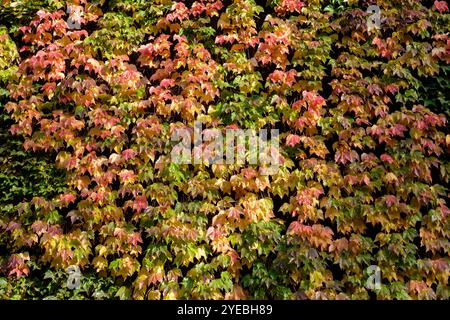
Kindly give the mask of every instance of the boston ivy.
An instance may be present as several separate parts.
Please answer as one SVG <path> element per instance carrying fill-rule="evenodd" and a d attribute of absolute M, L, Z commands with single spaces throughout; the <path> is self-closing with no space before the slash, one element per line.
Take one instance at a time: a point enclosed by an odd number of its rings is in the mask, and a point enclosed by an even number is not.
<path fill-rule="evenodd" d="M 35 1 L 6 1 L 0 12 L 0 19 L 11 21 L 0 33 L 1 130 L 0 163 L 0 243 L 1 253 L 0 294 L 1 298 L 156 299 L 449 299 L 449 216 L 450 138 L 448 120 L 449 15 L 447 1 L 378 1 L 382 16 L 380 28 L 367 30 L 369 1 L 276 0 L 265 3 L 253 0 L 140 1 L 70 0 L 39 4 Z M 280 129 L 282 164 L 276 173 L 264 176 L 259 165 L 175 164 L 170 162 L 171 135 L 176 128 L 193 127 L 195 121 L 201 121 L 205 129 Z M 77 290 L 67 288 L 67 270 L 77 265 L 83 277 Z M 367 285 L 371 265 L 381 271 L 381 284 L 374 288 Z"/>

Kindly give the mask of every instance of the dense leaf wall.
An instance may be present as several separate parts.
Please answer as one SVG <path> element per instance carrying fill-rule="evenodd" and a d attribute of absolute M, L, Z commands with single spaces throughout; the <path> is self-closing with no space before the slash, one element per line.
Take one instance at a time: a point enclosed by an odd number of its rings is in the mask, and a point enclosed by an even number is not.
<path fill-rule="evenodd" d="M 358 1 L 282 0 L 262 2 L 252 0 L 142 1 L 5 1 L 0 12 L 3 24 L 0 61 L 2 141 L 0 148 L 0 231 L 1 264 L 0 297 L 7 298 L 235 299 L 447 299 L 449 295 L 449 130 L 448 66 L 450 49 L 448 4 L 444 1 Z M 258 165 L 176 164 L 170 161 L 171 135 L 177 128 L 193 127 L 194 121 L 202 121 L 206 135 L 210 128 L 280 129 L 280 171 L 265 176 Z M 366 8 L 376 3 L 381 9 L 381 29 L 368 30 Z M 67 287 L 67 267 L 76 265 L 82 270 L 81 286 L 74 290 Z M 366 285 L 370 265 L 381 269 L 382 287 L 373 289 Z M 80 10 L 79 28 L 72 28 L 68 11 Z"/>

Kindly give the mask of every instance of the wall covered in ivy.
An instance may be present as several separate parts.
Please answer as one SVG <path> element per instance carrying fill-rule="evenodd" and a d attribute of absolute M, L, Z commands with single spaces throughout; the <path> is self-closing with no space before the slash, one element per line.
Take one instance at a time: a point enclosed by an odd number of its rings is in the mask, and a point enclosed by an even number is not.
<path fill-rule="evenodd" d="M 449 180 L 450 176 L 449 87 L 450 58 L 449 13 L 447 1 L 385 0 L 372 1 L 336 0 L 206 0 L 186 1 L 156 0 L 32 1 L 2 1 L 0 15 L 0 299 L 448 299 L 450 267 Z M 202 122 L 202 137 L 210 138 L 213 131 L 275 129 L 279 131 L 278 170 L 267 175 L 265 163 L 212 163 L 204 159 L 195 163 L 172 162 L 173 135 L 178 129 L 191 130 L 196 122 Z M 209 150 L 211 140 L 205 139 L 192 152 Z M 378 22 L 367 9 L 373 5 L 381 11 Z M 79 274 L 75 287 L 69 280 L 72 269 Z M 370 286 L 374 269 L 380 279 Z"/>

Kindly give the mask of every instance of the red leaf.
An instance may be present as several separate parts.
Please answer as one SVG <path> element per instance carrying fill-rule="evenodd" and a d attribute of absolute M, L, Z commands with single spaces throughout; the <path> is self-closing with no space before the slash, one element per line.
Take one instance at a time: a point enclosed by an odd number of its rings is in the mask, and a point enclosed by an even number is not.
<path fill-rule="evenodd" d="M 385 201 L 388 206 L 392 206 L 393 205 L 398 204 L 398 198 L 397 200 L 396 196 L 392 195 L 388 195 L 386 196 L 385 197 Z"/>
<path fill-rule="evenodd" d="M 441 13 L 446 12 L 444 11 L 448 11 L 448 5 L 446 1 L 435 1 L 434 3 L 434 7 Z"/>
<path fill-rule="evenodd" d="M 293 134 L 289 134 L 286 139 L 286 145 L 293 147 L 294 146 L 297 144 L 299 144 L 301 140 L 301 137 L 297 135 Z"/>
<path fill-rule="evenodd" d="M 144 196 L 138 196 L 135 199 L 134 203 L 133 201 L 133 209 L 139 212 L 142 210 L 146 209 L 148 207 L 148 203 L 146 197 Z"/>
<path fill-rule="evenodd" d="M 386 154 L 382 154 L 380 158 L 383 162 L 387 162 L 387 163 L 391 164 L 395 161 L 394 160 L 390 155 Z"/>

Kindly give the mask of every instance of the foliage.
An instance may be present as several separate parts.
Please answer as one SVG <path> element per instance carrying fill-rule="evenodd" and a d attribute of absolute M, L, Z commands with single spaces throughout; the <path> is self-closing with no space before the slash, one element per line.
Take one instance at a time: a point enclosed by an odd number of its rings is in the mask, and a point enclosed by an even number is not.
<path fill-rule="evenodd" d="M 0 81 L 9 85 L 1 91 L 8 116 L 2 110 L 2 121 L 14 120 L 9 131 L 23 140 L 24 151 L 18 147 L 18 137 L 1 144 L 2 157 L 8 159 L 1 175 L 0 245 L 4 247 L 0 294 L 1 298 L 152 299 L 449 299 L 449 152 L 448 111 L 449 15 L 446 1 L 378 1 L 383 16 L 380 29 L 366 29 L 368 1 L 277 0 L 262 4 L 253 0 L 203 0 L 180 2 L 168 0 L 87 1 L 75 0 L 65 3 L 54 1 L 48 10 L 38 10 L 32 21 L 2 34 Z M 278 173 L 266 176 L 258 165 L 176 164 L 170 162 L 171 134 L 176 128 L 191 127 L 196 120 L 210 128 L 279 128 L 281 135 L 280 153 L 283 162 Z M 76 264 L 83 274 L 81 287 L 72 291 L 65 286 L 65 269 Z M 366 285 L 370 265 L 381 268 L 382 287 L 370 290 Z M 67 5 L 82 11 L 79 29 L 70 29 Z"/>

